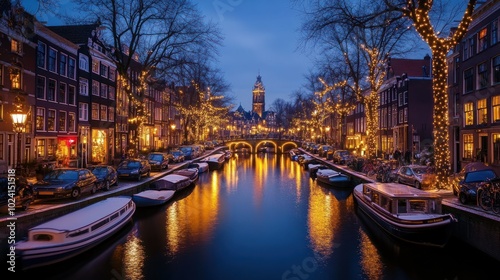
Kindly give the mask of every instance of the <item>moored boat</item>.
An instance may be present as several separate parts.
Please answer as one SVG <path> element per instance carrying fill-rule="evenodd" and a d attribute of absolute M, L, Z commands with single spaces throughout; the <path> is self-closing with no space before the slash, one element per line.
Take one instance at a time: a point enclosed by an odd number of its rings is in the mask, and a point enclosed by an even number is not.
<path fill-rule="evenodd" d="M 173 190 L 178 191 L 183 189 L 187 187 L 192 183 L 190 179 L 187 177 L 182 175 L 174 174 L 169 174 L 163 177 L 162 177 L 155 181 L 150 184 L 149 188 L 153 190 Z"/>
<path fill-rule="evenodd" d="M 199 173 L 203 173 L 208 171 L 209 169 L 208 163 L 204 162 L 191 162 L 188 166 L 188 168 L 197 168 L 199 172 Z"/>
<path fill-rule="evenodd" d="M 119 196 L 121 197 L 111 197 L 60 217 L 34 227 L 29 230 L 27 240 L 16 242 L 16 255 L 20 258 L 22 268 L 27 269 L 54 264 L 69 259 L 86 251 L 97 245 L 121 229 L 131 219 L 136 207 L 131 197 Z"/>
<path fill-rule="evenodd" d="M 406 185 L 395 183 L 366 183 L 357 185 L 354 189 L 353 194 L 359 208 L 379 226 L 392 236 L 403 241 L 420 245 L 435 246 L 441 247 L 445 246 L 451 234 L 451 230 L 452 224 L 457 220 L 450 214 L 442 214 L 441 198 L 439 195 L 420 190 Z"/>
<path fill-rule="evenodd" d="M 175 174 L 185 176 L 189 178 L 191 182 L 191 183 L 195 183 L 198 180 L 199 176 L 199 172 L 197 168 L 188 168 L 184 169 L 180 169 L 173 172 L 173 174 Z"/>
<path fill-rule="evenodd" d="M 316 178 L 316 174 L 318 170 L 322 169 L 326 169 L 330 168 L 323 164 L 308 164 L 308 169 L 310 178 Z"/>
<path fill-rule="evenodd" d="M 225 162 L 225 154 L 220 153 L 216 153 L 202 159 L 201 162 L 206 162 L 209 166 L 209 170 L 217 170 L 222 168 Z"/>
<path fill-rule="evenodd" d="M 145 207 L 156 206 L 164 204 L 170 200 L 173 196 L 175 194 L 175 190 L 145 190 L 133 195 L 132 198 L 137 207 Z"/>
<path fill-rule="evenodd" d="M 316 172 L 316 180 L 319 182 L 335 187 L 346 187 L 350 186 L 350 180 L 349 176 L 340 172 L 331 169 L 325 168 L 327 169 L 318 169 Z"/>

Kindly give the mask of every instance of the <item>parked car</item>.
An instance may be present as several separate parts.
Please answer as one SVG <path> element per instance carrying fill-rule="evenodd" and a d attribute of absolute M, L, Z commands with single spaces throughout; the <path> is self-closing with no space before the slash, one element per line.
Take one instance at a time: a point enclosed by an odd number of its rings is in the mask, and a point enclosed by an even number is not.
<path fill-rule="evenodd" d="M 185 159 L 186 160 L 191 160 L 199 156 L 199 155 L 196 150 L 194 146 L 181 146 L 179 149 L 184 153 Z"/>
<path fill-rule="evenodd" d="M 322 145 L 319 147 L 318 154 L 321 157 L 325 157 L 326 159 L 328 152 L 334 150 L 332 149 L 334 148 L 329 145 Z"/>
<path fill-rule="evenodd" d="M 427 166 L 423 165 L 409 165 L 400 167 L 397 173 L 397 182 L 403 184 L 411 185 L 418 189 L 419 189 L 423 186 L 430 185 L 435 178 L 435 175 L 432 167 Z"/>
<path fill-rule="evenodd" d="M 476 171 L 488 169 L 492 169 L 491 167 L 482 162 L 472 162 L 467 164 L 457 173 L 455 173 L 450 176 L 450 180 L 452 183 L 453 194 L 458 197 L 458 193 L 460 186 L 460 181 L 464 180 L 465 176 L 466 173 Z"/>
<path fill-rule="evenodd" d="M 344 164 L 345 164 L 350 160 L 352 156 L 350 152 L 346 150 L 336 150 L 333 154 L 332 159 L 333 163 Z"/>
<path fill-rule="evenodd" d="M 109 190 L 111 185 L 118 185 L 118 177 L 117 172 L 115 168 L 111 166 L 101 165 L 97 165 L 89 168 L 96 177 L 97 179 L 98 189 Z"/>
<path fill-rule="evenodd" d="M 148 160 L 152 171 L 161 171 L 165 169 L 168 169 L 169 159 L 168 154 L 166 153 L 155 152 L 153 153 L 149 153 L 147 157 Z"/>
<path fill-rule="evenodd" d="M 14 206 L 15 209 L 26 210 L 34 199 L 33 191 L 31 185 L 25 177 L 20 176 L 10 177 L 15 179 L 14 181 L 10 180 L 10 185 L 9 182 L 9 177 L 5 175 L 0 178 L 0 213 L 8 213 L 10 204 Z"/>
<path fill-rule="evenodd" d="M 34 193 L 38 198 L 51 197 L 59 198 L 70 197 L 74 199 L 79 198 L 81 194 L 88 193 L 94 194 L 97 190 L 97 178 L 89 169 L 83 168 L 56 168 L 44 176 L 42 180 L 35 183 L 33 187 Z"/>
<path fill-rule="evenodd" d="M 204 143 L 205 150 L 213 150 L 214 148 L 215 147 L 213 142 L 209 141 L 208 141 Z"/>
<path fill-rule="evenodd" d="M 119 164 L 117 170 L 118 178 L 122 178 L 137 179 L 139 182 L 143 176 L 149 177 L 151 170 L 151 166 L 147 160 L 143 159 L 128 159 Z"/>
<path fill-rule="evenodd" d="M 457 194 L 459 200 L 462 204 L 466 204 L 471 201 L 476 202 L 477 196 L 477 191 L 481 183 L 482 183 L 490 179 L 496 178 L 498 176 L 492 168 L 477 170 L 464 173 L 464 179 L 460 181 L 458 185 L 458 189 L 453 191 Z"/>
<path fill-rule="evenodd" d="M 172 158 L 172 162 L 179 163 L 184 161 L 185 160 L 184 153 L 182 151 L 178 150 L 175 150 L 171 151 Z"/>

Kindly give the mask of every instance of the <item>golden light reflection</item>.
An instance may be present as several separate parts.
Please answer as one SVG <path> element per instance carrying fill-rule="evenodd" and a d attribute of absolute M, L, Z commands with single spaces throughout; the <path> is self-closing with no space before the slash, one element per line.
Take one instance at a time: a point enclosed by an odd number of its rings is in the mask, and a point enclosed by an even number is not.
<path fill-rule="evenodd" d="M 382 279 L 382 270 L 383 272 L 382 261 L 378 251 L 367 235 L 363 230 L 360 230 L 360 238 L 361 266 L 364 272 L 368 279 Z"/>
<path fill-rule="evenodd" d="M 263 158 L 256 155 L 252 158 L 255 158 L 255 173 L 254 196 L 254 200 L 257 205 L 261 205 L 264 189 L 264 185 L 267 180 L 268 177 L 269 163 L 271 160 L 266 158 L 264 154 Z"/>
<path fill-rule="evenodd" d="M 130 235 L 129 239 L 127 241 L 124 246 L 124 254 L 123 263 L 124 275 L 125 279 L 144 279 L 143 270 L 144 259 L 145 257 L 143 245 L 141 240 L 134 235 Z"/>
<path fill-rule="evenodd" d="M 285 167 L 287 168 L 282 169 L 282 172 L 286 172 L 287 169 L 288 173 L 287 177 L 291 179 L 295 179 L 296 191 L 296 203 L 299 204 L 301 199 L 302 189 L 302 183 L 301 179 L 302 177 L 302 173 L 301 166 L 297 163 L 290 161 L 289 164 L 291 166 Z"/>
<path fill-rule="evenodd" d="M 227 192 L 231 192 L 235 191 L 238 184 L 238 170 L 236 165 L 236 161 L 231 159 L 224 164 L 226 165 L 223 171 L 223 176 L 225 179 L 227 188 Z M 237 156 L 237 154 L 234 155 Z"/>
<path fill-rule="evenodd" d="M 320 187 L 315 184 L 310 184 L 309 206 L 308 217 L 308 223 L 310 239 L 311 244 L 314 251 L 324 258 L 328 257 L 332 254 L 334 246 L 334 239 L 339 227 L 341 211 L 340 212 L 338 200 L 329 193 L 325 194 Z"/>
<path fill-rule="evenodd" d="M 194 244 L 207 242 L 211 237 L 219 215 L 220 207 L 219 197 L 220 193 L 220 177 L 223 174 L 216 172 L 212 172 L 211 175 L 210 183 L 202 183 L 198 182 L 191 193 L 187 193 L 184 197 L 180 197 L 166 209 L 166 222 L 165 226 L 166 232 L 166 245 L 171 254 L 175 255 L 186 245 L 192 246 Z M 185 189 L 189 192 L 191 190 Z"/>

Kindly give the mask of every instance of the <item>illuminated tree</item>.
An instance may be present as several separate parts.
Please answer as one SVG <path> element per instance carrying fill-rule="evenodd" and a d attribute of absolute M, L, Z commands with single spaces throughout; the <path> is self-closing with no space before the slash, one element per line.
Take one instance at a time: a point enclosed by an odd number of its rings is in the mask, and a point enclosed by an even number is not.
<path fill-rule="evenodd" d="M 477 1 L 473 0 L 469 0 L 462 19 L 460 22 L 456 31 L 446 36 L 441 33 L 436 31 L 431 21 L 430 14 L 433 7 L 434 1 L 430 0 L 408 0 L 405 5 L 395 5 L 394 1 L 384 0 L 389 8 L 400 11 L 403 15 L 411 20 L 415 29 L 429 46 L 432 52 L 432 58 L 434 109 L 433 121 L 434 147 L 434 157 L 437 176 L 437 180 L 433 182 L 435 187 L 439 189 L 445 189 L 449 188 L 449 179 L 451 163 L 449 145 L 449 118 L 448 114 L 449 106 L 449 101 L 447 87 L 447 70 L 446 55 L 454 46 L 460 42 L 467 31 L 472 18 L 471 16 Z"/>

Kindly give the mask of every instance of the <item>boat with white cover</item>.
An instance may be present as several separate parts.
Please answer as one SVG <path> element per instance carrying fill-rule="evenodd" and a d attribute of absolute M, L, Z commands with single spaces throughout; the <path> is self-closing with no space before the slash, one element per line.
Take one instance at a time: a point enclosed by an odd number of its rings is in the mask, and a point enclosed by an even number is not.
<path fill-rule="evenodd" d="M 135 211 L 136 207 L 131 197 L 125 196 L 111 197 L 31 228 L 28 233 L 28 239 L 16 243 L 16 254 L 20 259 L 22 268 L 27 269 L 54 264 L 69 259 L 82 253 L 88 250 L 102 242 L 117 232 L 130 221 Z"/>
<path fill-rule="evenodd" d="M 150 184 L 149 188 L 153 190 L 170 190 L 179 191 L 187 187 L 192 184 L 192 181 L 187 177 L 182 175 L 174 174 L 169 174 L 163 177 L 162 177 L 155 181 Z"/>
<path fill-rule="evenodd" d="M 225 162 L 225 154 L 221 153 L 216 153 L 199 160 L 202 162 L 206 162 L 209 166 L 209 170 L 217 170 L 222 168 Z"/>
<path fill-rule="evenodd" d="M 188 168 L 198 168 L 199 173 L 203 173 L 209 171 L 209 167 L 208 163 L 204 162 L 193 162 L 188 165 Z"/>
<path fill-rule="evenodd" d="M 330 169 L 326 168 L 328 169 L 318 169 L 316 172 L 316 180 L 319 182 L 335 187 L 347 187 L 351 186 L 349 176 L 340 172 Z"/>
<path fill-rule="evenodd" d="M 133 195 L 132 198 L 137 207 L 148 207 L 162 205 L 169 201 L 173 196 L 175 194 L 175 190 L 145 190 Z"/>

